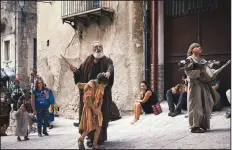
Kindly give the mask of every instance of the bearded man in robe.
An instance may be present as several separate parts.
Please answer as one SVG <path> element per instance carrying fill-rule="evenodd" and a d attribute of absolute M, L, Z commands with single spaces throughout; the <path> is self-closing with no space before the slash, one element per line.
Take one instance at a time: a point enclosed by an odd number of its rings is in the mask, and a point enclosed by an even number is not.
<path fill-rule="evenodd" d="M 88 83 L 91 79 L 96 79 L 98 74 L 104 72 L 104 74 L 109 80 L 108 84 L 105 87 L 104 91 L 103 102 L 101 110 L 103 115 L 103 120 L 101 132 L 98 141 L 99 145 L 100 144 L 107 140 L 107 130 L 108 124 L 110 120 L 110 110 L 112 102 L 112 95 L 111 90 L 113 85 L 114 77 L 114 70 L 113 61 L 109 58 L 105 56 L 103 52 L 103 48 L 102 44 L 98 41 L 94 41 L 92 44 L 92 54 L 86 58 L 86 59 L 80 66 L 78 70 L 75 66 L 70 66 L 70 70 L 73 71 L 75 84 L 79 83 L 80 86 L 82 82 L 83 83 Z M 79 112 L 79 122 L 80 122 L 82 114 L 83 106 L 84 106 L 83 101 L 83 86 L 79 88 L 80 97 Z M 90 140 L 87 144 L 91 146 L 93 141 L 93 132 L 92 132 L 88 134 L 88 139 Z M 82 131 L 79 131 L 80 134 L 82 134 Z"/>

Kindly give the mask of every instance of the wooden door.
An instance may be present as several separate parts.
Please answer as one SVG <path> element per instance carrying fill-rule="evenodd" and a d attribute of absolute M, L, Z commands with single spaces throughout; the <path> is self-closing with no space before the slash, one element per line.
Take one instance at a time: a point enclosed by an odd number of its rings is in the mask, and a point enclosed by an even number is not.
<path fill-rule="evenodd" d="M 173 1 L 172 5 L 173 9 L 168 11 L 165 16 L 165 55 L 164 78 L 165 86 L 164 84 L 165 91 L 169 89 L 177 84 L 181 82 L 181 77 L 184 73 L 181 71 L 179 71 L 177 63 L 181 60 L 186 59 L 187 55 L 187 51 L 191 43 L 198 42 L 202 45 L 203 51 L 203 56 L 208 60 L 217 60 L 221 61 L 221 65 L 217 66 L 219 67 L 223 64 L 230 59 L 231 53 L 231 20 L 230 5 L 230 1 L 225 0 L 223 5 L 218 0 L 218 4 L 214 4 L 216 9 L 208 9 L 204 6 L 197 6 L 196 4 L 197 9 L 195 9 L 195 5 L 191 6 L 190 4 L 186 5 L 184 1 L 178 0 L 180 1 Z M 229 65 L 221 73 L 218 77 L 222 84 L 219 90 L 225 98 L 225 94 L 226 90 L 230 88 L 231 78 L 231 70 Z M 179 4 L 184 4 L 177 7 L 176 2 Z M 188 8 L 184 8 L 184 6 L 188 6 Z M 168 6 L 170 9 L 170 4 Z M 226 103 L 223 105 L 227 105 Z M 167 1 L 166 4 L 167 7 Z M 180 9 L 180 11 L 177 10 Z"/>

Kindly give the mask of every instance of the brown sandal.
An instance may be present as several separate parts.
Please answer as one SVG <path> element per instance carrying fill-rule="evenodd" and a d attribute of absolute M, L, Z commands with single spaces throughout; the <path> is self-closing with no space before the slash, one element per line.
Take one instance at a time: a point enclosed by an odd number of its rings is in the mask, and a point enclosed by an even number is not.
<path fill-rule="evenodd" d="M 84 150 L 85 149 L 84 142 L 85 141 L 81 141 L 79 138 L 78 140 L 78 147 L 79 149 L 83 149 Z"/>

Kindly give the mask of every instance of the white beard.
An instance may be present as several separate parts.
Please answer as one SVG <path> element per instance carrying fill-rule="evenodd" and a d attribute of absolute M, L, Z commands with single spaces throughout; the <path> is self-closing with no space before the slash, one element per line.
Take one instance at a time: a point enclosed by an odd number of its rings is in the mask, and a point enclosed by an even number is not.
<path fill-rule="evenodd" d="M 94 58 L 100 59 L 100 58 L 104 57 L 104 53 L 102 52 L 94 52 L 93 54 Z"/>

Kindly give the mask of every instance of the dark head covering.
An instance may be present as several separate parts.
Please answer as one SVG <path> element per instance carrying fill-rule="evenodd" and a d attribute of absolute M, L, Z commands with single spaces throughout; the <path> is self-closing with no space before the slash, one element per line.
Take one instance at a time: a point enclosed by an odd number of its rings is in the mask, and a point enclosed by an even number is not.
<path fill-rule="evenodd" d="M 104 73 L 99 73 L 97 76 L 97 82 L 100 84 L 104 84 L 104 85 L 108 84 L 109 81 L 107 77 L 104 76 Z"/>

